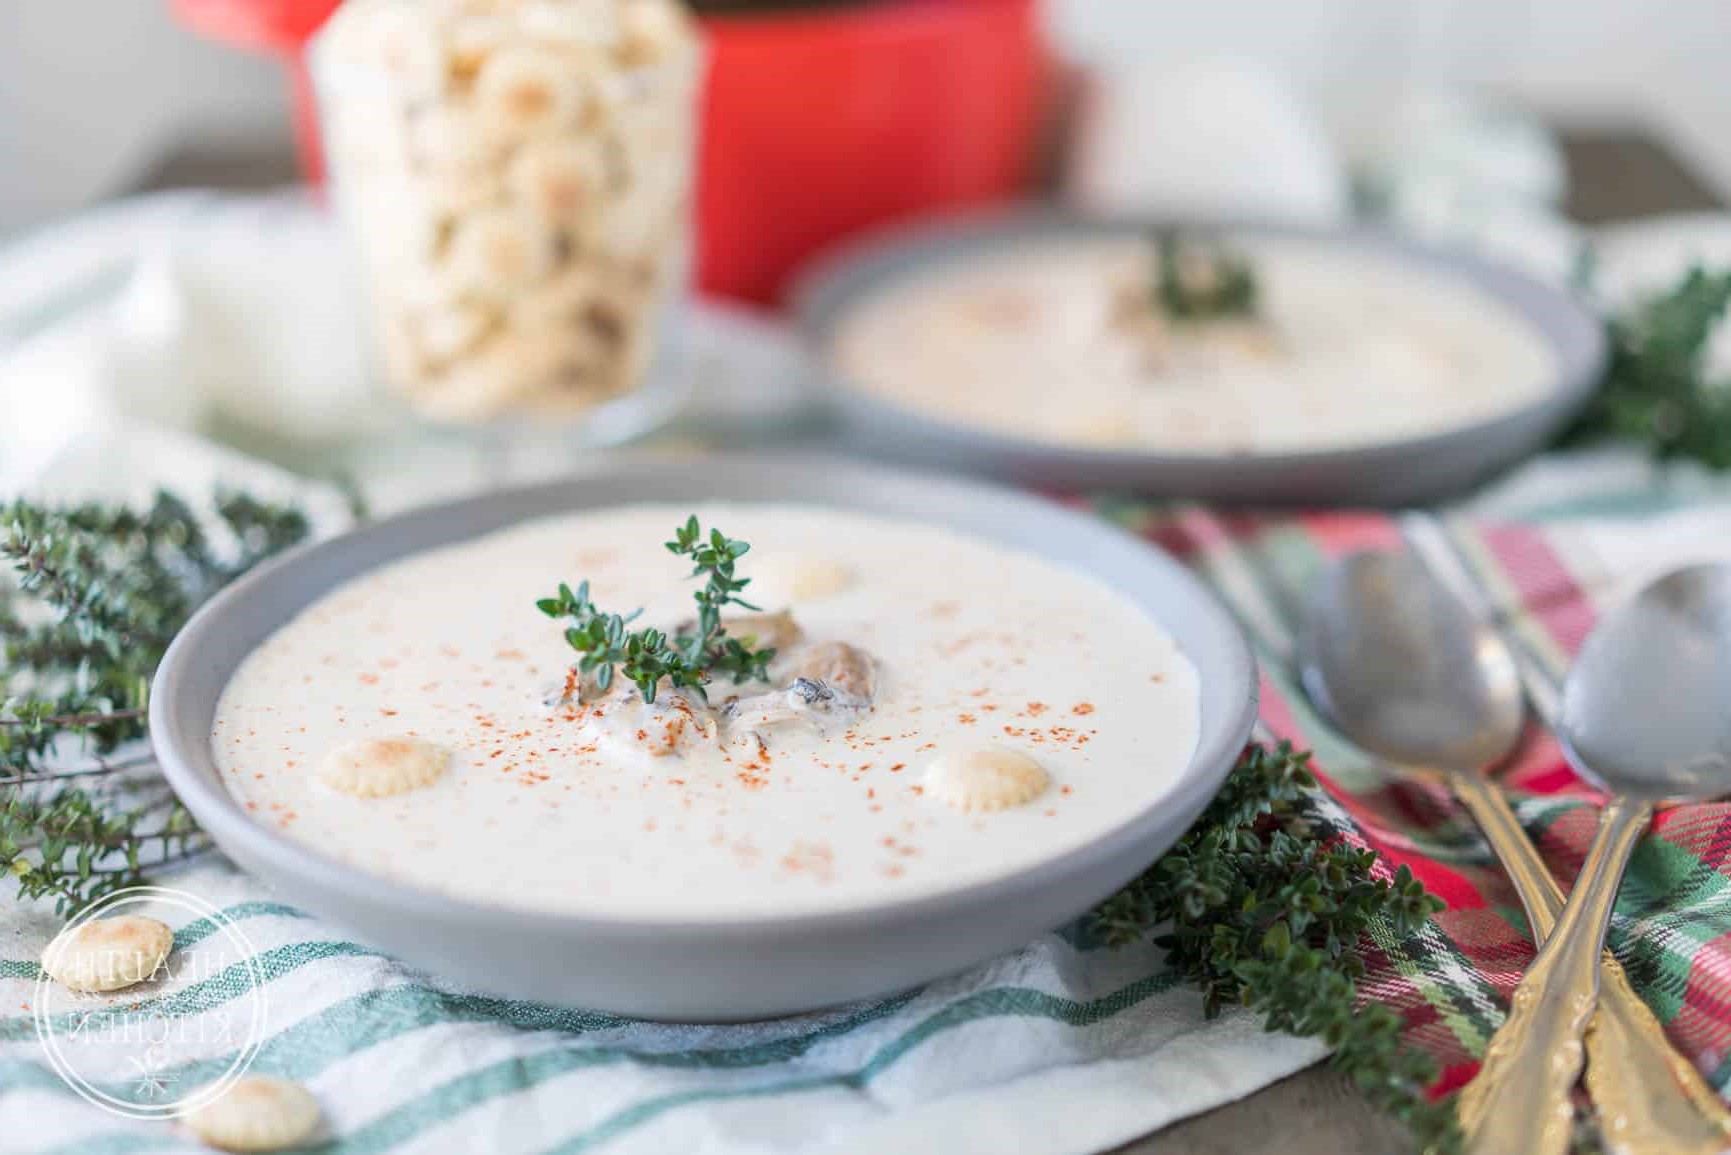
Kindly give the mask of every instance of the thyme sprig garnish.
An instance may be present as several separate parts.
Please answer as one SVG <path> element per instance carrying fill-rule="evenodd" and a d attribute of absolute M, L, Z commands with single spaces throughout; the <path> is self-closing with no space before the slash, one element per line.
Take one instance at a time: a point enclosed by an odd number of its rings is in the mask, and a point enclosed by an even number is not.
<path fill-rule="evenodd" d="M 1670 290 L 1635 303 L 1608 319 L 1609 363 L 1603 384 L 1564 440 L 1570 444 L 1615 437 L 1643 445 L 1658 459 L 1692 459 L 1719 470 L 1731 468 L 1731 378 L 1713 375 L 1709 362 L 1712 336 L 1731 305 L 1731 269 L 1710 272 L 1695 266 Z"/>
<path fill-rule="evenodd" d="M 600 611 L 591 601 L 588 581 L 581 582 L 575 591 L 562 582 L 555 596 L 538 600 L 537 607 L 548 617 L 569 619 L 564 639 L 580 656 L 576 669 L 604 693 L 611 687 L 616 669 L 637 687 L 645 702 L 652 703 L 663 680 L 675 688 L 690 688 L 707 699 L 706 685 L 716 676 L 726 676 L 736 683 L 768 679 L 767 671 L 777 652 L 772 648 L 757 649 L 727 634 L 720 614 L 728 605 L 754 611 L 760 609 L 739 596 L 752 579 L 736 577 L 736 563 L 751 549 L 748 543 L 730 538 L 713 528 L 706 537 L 694 514 L 665 545 L 669 552 L 693 560 L 692 577 L 705 577 L 705 585 L 693 595 L 698 608 L 695 631 L 671 636 L 651 626 L 629 632 L 626 628 L 642 614 L 641 609 L 625 615 Z"/>
<path fill-rule="evenodd" d="M 305 537 L 310 527 L 302 512 L 237 493 L 218 494 L 208 518 L 171 493 L 161 493 L 143 510 L 98 502 L 58 507 L 20 500 L 0 507 L 0 709 L 0 869 L 14 875 L 24 898 L 52 897 L 63 914 L 76 910 L 112 891 L 137 882 L 146 866 L 183 857 L 207 845 L 188 814 L 158 785 L 154 799 L 141 801 L 137 774 L 152 764 L 145 744 L 149 679 L 176 631 L 204 599 L 254 565 Z"/>
<path fill-rule="evenodd" d="M 1207 321 L 1255 317 L 1259 299 L 1258 282 L 1249 259 L 1223 243 L 1199 240 L 1176 229 L 1161 229 L 1155 235 L 1157 263 L 1153 299 L 1169 318 L 1179 321 Z"/>
<path fill-rule="evenodd" d="M 1176 847 L 1092 914 L 1092 928 L 1107 944 L 1126 944 L 1156 933 L 1170 964 L 1201 989 L 1209 1017 L 1235 1003 L 1261 1013 L 1268 1030 L 1321 1039 L 1333 1049 L 1333 1065 L 1353 1078 L 1374 1104 L 1405 1122 L 1424 1151 L 1451 1151 L 1459 1144 L 1451 1107 L 1424 1094 L 1439 1072 L 1429 1056 L 1404 1044 L 1400 1016 L 1383 1004 L 1359 1004 L 1356 980 L 1365 972 L 1359 946 L 1373 926 L 1395 936 L 1408 936 L 1443 906 L 1403 866 L 1387 881 L 1373 877 L 1374 853 L 1318 838 L 1311 801 L 1318 789 L 1307 755 L 1285 744 L 1249 747 L 1218 796 Z"/>

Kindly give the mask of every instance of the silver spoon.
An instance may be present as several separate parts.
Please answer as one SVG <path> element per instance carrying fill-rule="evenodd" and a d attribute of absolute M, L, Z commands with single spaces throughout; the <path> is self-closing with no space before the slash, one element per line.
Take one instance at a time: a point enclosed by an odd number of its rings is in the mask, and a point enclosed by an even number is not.
<path fill-rule="evenodd" d="M 1563 895 L 1499 789 L 1481 773 L 1504 760 L 1521 735 L 1524 709 L 1515 659 L 1498 633 L 1448 592 L 1415 556 L 1403 553 L 1360 553 L 1342 560 L 1320 583 L 1299 640 L 1299 669 L 1306 691 L 1333 726 L 1362 748 L 1404 768 L 1440 773 L 1479 826 L 1513 881 L 1539 941 L 1549 935 L 1563 906 Z M 1731 1140 L 1731 1116 L 1689 1061 L 1672 1050 L 1657 1020 L 1632 988 L 1620 966 L 1606 954 L 1603 999 L 1587 1043 L 1593 1059 L 1587 1079 L 1614 1147 L 1627 1152 L 1705 1153 L 1721 1151 Z M 1462 1119 L 1484 1150 L 1523 1150 L 1491 1133 L 1498 1119 Z"/>
<path fill-rule="evenodd" d="M 1612 792 L 1578 881 L 1555 928 L 1514 993 L 1509 1017 L 1488 1047 L 1479 1078 L 1462 1092 L 1459 1108 L 1465 1126 L 1481 1122 L 1480 1136 L 1494 1130 L 1500 1145 L 1475 1144 L 1479 1151 L 1563 1152 L 1570 1137 L 1570 1093 L 1583 1060 L 1581 1041 L 1598 993 L 1598 962 L 1613 905 L 1627 862 L 1660 799 L 1701 799 L 1731 791 L 1731 565 L 1711 564 L 1685 568 L 1659 579 L 1602 622 L 1587 639 L 1565 686 L 1557 733 L 1573 766 Z"/>

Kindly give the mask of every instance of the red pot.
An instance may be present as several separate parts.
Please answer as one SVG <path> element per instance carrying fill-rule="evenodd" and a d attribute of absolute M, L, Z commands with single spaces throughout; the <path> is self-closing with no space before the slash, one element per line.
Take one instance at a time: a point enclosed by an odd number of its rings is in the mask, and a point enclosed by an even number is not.
<path fill-rule="evenodd" d="M 708 18 L 704 23 L 709 51 L 697 198 L 699 284 L 708 291 L 765 302 L 775 300 L 792 272 L 809 256 L 849 234 L 886 222 L 1018 196 L 1026 187 L 1037 133 L 1044 64 L 1036 0 L 885 0 L 842 7 Z"/>
<path fill-rule="evenodd" d="M 848 234 L 893 221 L 1020 196 L 1030 175 L 1046 77 L 1037 0 L 879 0 L 838 6 L 707 17 L 703 22 L 709 52 L 696 197 L 699 285 L 704 291 L 764 302 L 774 302 L 793 271 L 811 255 Z M 174 8 L 189 24 L 233 42 L 272 50 L 287 57 L 295 85 L 297 128 L 309 179 L 322 177 L 313 107 L 300 50 L 339 0 L 173 0 Z"/>

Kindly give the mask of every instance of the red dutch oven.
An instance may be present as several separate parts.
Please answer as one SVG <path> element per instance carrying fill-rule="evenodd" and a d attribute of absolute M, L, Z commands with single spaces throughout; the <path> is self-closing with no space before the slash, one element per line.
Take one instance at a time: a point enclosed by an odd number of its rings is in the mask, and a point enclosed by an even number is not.
<path fill-rule="evenodd" d="M 790 272 L 811 254 L 850 234 L 885 223 L 1010 198 L 1025 191 L 1037 131 L 1044 64 L 1036 0 L 881 0 L 875 3 L 765 14 L 713 17 L 703 21 L 710 51 L 697 196 L 700 282 L 705 289 L 760 301 L 774 300 Z"/>
<path fill-rule="evenodd" d="M 1042 111 L 1046 72 L 1037 0 L 855 0 L 851 3 L 705 16 L 701 22 L 709 51 L 696 196 L 699 287 L 706 292 L 774 303 L 791 273 L 812 254 L 849 235 L 896 220 L 968 208 L 1021 195 L 1027 187 Z M 189 24 L 228 41 L 281 54 L 291 70 L 300 146 L 309 180 L 322 177 L 313 99 L 302 53 L 307 40 L 337 6 L 338 0 L 172 0 L 175 11 Z"/>

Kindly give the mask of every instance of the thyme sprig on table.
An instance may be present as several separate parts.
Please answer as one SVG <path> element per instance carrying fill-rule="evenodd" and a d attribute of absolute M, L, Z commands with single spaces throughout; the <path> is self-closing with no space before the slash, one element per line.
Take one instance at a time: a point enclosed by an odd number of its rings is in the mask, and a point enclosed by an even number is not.
<path fill-rule="evenodd" d="M 720 614 L 728 605 L 754 611 L 760 609 L 739 596 L 752 579 L 736 577 L 736 562 L 751 549 L 748 543 L 727 537 L 715 528 L 706 537 L 693 514 L 665 546 L 671 553 L 693 560 L 692 577 L 706 577 L 706 584 L 693 595 L 698 607 L 696 631 L 671 636 L 653 626 L 627 632 L 627 626 L 641 616 L 641 609 L 625 615 L 600 611 L 590 599 L 588 581 L 581 582 L 575 591 L 562 582 L 555 596 L 538 600 L 537 607 L 549 617 L 570 619 L 564 638 L 580 655 L 578 673 L 591 677 L 603 693 L 611 687 L 616 668 L 637 687 L 645 702 L 653 703 L 662 680 L 675 688 L 690 688 L 707 698 L 706 686 L 714 676 L 726 676 L 736 683 L 767 679 L 767 671 L 777 652 L 772 648 L 759 649 L 728 635 Z"/>
<path fill-rule="evenodd" d="M 1631 305 L 1607 321 L 1610 357 L 1605 380 L 1577 423 L 1564 435 L 1566 444 L 1611 438 L 1644 444 L 1657 459 L 1692 459 L 1718 470 L 1731 468 L 1731 377 L 1714 377 L 1709 364 L 1712 336 L 1731 305 L 1731 269 L 1711 272 L 1695 266 L 1670 290 Z"/>
<path fill-rule="evenodd" d="M 1438 1072 L 1430 1057 L 1404 1045 L 1401 1018 L 1385 1005 L 1359 1005 L 1356 983 L 1365 970 L 1359 947 L 1373 925 L 1395 936 L 1408 936 L 1443 906 L 1403 866 L 1386 880 L 1373 877 L 1374 853 L 1317 837 L 1312 801 L 1319 787 L 1309 769 L 1309 756 L 1285 744 L 1249 747 L 1222 790 L 1176 847 L 1092 914 L 1092 929 L 1109 945 L 1124 945 L 1155 933 L 1171 964 L 1201 989 L 1209 1017 L 1235 1003 L 1261 1013 L 1268 1029 L 1322 1040 L 1333 1049 L 1333 1065 L 1353 1078 L 1374 1104 L 1405 1122 L 1424 1151 L 1452 1151 L 1459 1143 L 1451 1106 L 1425 1097 Z"/>
<path fill-rule="evenodd" d="M 160 782 L 138 780 L 126 772 L 152 765 L 145 743 L 149 679 L 180 624 L 211 594 L 262 560 L 307 536 L 309 525 L 301 512 L 238 493 L 219 494 L 207 519 L 173 494 L 160 493 L 146 509 L 90 503 L 58 508 L 21 500 L 0 507 L 0 598 L 0 869 L 15 875 L 22 898 L 52 897 L 65 914 L 138 880 L 147 863 L 177 859 L 204 847 L 203 836 Z"/>

